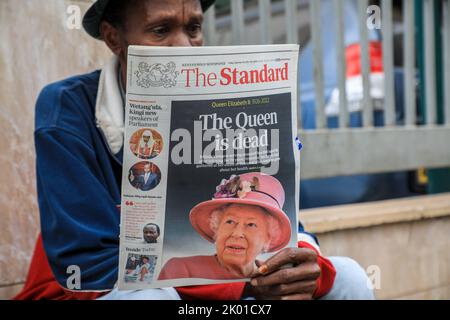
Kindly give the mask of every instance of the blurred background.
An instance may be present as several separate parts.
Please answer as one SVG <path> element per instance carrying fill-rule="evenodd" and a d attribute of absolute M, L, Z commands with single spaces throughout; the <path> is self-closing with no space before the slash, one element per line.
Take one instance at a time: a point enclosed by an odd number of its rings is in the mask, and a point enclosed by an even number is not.
<path fill-rule="evenodd" d="M 301 194 L 299 218 L 306 230 L 318 234 L 323 254 L 351 256 L 365 268 L 375 287 L 376 297 L 384 299 L 450 299 L 450 113 L 450 0 L 216 0 L 216 6 L 206 13 L 204 28 L 206 45 L 226 45 L 300 43 L 298 124 L 299 136 L 304 146 L 301 152 Z M 3 137 L 0 141 L 0 253 L 0 298 L 7 299 L 19 291 L 25 279 L 39 228 L 39 219 L 36 197 L 33 134 L 35 101 L 41 89 L 47 84 L 67 77 L 101 68 L 111 54 L 102 42 L 91 39 L 81 28 L 81 18 L 93 0 L 0 0 L 0 125 Z"/>

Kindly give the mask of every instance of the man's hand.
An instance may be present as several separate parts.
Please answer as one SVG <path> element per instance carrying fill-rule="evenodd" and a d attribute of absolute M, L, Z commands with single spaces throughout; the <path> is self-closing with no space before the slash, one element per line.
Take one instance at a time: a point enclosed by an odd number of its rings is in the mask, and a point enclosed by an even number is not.
<path fill-rule="evenodd" d="M 257 299 L 282 300 L 311 300 L 316 289 L 316 281 L 320 275 L 321 270 L 317 262 L 317 254 L 313 250 L 304 248 L 288 248 L 279 252 L 264 262 L 256 262 L 259 267 L 257 275 L 251 279 L 251 282 L 247 284 L 244 290 L 244 296 L 250 296 Z"/>

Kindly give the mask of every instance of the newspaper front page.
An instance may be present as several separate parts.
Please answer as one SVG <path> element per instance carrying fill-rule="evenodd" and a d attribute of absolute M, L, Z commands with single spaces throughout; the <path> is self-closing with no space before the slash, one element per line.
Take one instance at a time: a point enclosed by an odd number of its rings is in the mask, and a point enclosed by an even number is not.
<path fill-rule="evenodd" d="M 257 269 L 256 259 L 263 261 L 278 251 L 289 246 L 297 247 L 297 216 L 299 200 L 299 153 L 296 141 L 297 123 L 297 71 L 299 46 L 295 45 L 271 45 L 265 46 L 208 47 L 178 48 L 130 46 L 128 56 L 127 90 L 121 212 L 119 278 L 119 290 L 195 285 L 242 281 L 254 275 Z"/>

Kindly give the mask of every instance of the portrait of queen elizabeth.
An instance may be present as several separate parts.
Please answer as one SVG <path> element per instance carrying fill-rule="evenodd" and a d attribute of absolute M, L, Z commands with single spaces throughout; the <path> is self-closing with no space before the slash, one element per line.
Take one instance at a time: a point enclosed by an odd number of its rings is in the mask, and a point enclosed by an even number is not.
<path fill-rule="evenodd" d="M 198 278 L 220 280 L 250 278 L 257 270 L 256 260 L 258 255 L 265 253 L 278 251 L 288 244 L 291 236 L 291 223 L 283 208 L 285 197 L 284 189 L 279 181 L 272 176 L 259 173 L 247 173 L 240 175 L 233 175 L 228 180 L 224 179 L 216 188 L 213 199 L 199 203 L 190 210 L 189 217 L 192 226 L 203 238 L 215 245 L 216 253 L 212 255 L 183 257 L 172 257 L 164 266 L 159 276 L 159 280 L 190 278 Z"/>

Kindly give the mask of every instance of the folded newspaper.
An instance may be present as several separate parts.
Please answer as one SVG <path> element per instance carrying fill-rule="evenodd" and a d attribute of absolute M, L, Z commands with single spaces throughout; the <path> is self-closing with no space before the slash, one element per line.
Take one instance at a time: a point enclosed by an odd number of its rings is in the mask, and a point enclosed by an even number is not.
<path fill-rule="evenodd" d="M 257 273 L 257 260 L 263 261 L 285 247 L 296 246 L 299 193 L 299 154 L 296 140 L 297 124 L 297 66 L 299 49 L 297 45 L 173 48 L 133 46 L 129 48 L 127 83 L 120 239 L 119 289 L 128 290 L 245 281 Z"/>

